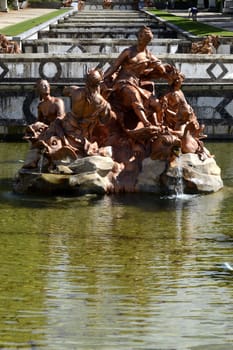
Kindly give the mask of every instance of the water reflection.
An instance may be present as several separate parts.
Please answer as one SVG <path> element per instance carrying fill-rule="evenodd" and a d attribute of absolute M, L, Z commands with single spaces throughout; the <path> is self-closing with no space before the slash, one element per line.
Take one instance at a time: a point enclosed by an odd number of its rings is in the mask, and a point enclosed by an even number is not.
<path fill-rule="evenodd" d="M 218 153 L 226 186 L 223 190 L 209 196 L 189 196 L 178 198 L 161 198 L 151 195 L 136 194 L 98 197 L 88 196 L 78 198 L 26 196 L 19 196 L 11 193 L 11 180 L 14 173 L 21 165 L 18 160 L 23 158 L 25 145 L 3 145 L 2 165 L 4 164 L 0 177 L 0 222 L 1 226 L 0 243 L 1 262 L 0 321 L 0 349 L 54 349 L 58 350 L 79 349 L 102 350 L 123 349 L 228 349 L 232 341 L 232 276 L 219 269 L 220 264 L 227 262 L 232 263 L 233 242 L 232 231 L 232 161 L 223 157 L 230 158 L 229 144 L 210 145 L 219 165 Z"/>

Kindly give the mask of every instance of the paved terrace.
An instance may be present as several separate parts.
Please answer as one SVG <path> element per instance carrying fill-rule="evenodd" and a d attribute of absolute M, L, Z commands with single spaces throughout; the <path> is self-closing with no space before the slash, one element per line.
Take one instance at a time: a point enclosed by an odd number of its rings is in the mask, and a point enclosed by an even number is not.
<path fill-rule="evenodd" d="M 24 8 L 26 9 L 14 10 L 10 10 L 8 13 L 4 12 L 0 12 L 0 30 L 5 27 L 20 23 L 21 22 L 35 18 L 56 11 L 53 9 L 46 9 L 40 8 L 36 9 L 32 8 Z"/>

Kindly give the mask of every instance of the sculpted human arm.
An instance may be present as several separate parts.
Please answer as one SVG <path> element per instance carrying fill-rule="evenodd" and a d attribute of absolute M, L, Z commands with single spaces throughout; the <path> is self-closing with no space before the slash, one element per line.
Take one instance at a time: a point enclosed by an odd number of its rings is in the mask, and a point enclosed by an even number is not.
<path fill-rule="evenodd" d="M 57 118 L 61 118 L 60 119 L 64 117 L 65 115 L 65 109 L 64 102 L 61 98 L 57 98 L 59 99 L 56 99 L 57 113 Z"/>
<path fill-rule="evenodd" d="M 70 97 L 74 91 L 77 91 L 75 90 L 79 89 L 79 87 L 74 85 L 70 86 L 65 86 L 63 90 L 63 94 L 64 96 L 68 96 Z"/>
<path fill-rule="evenodd" d="M 164 65 L 160 59 L 159 59 L 149 51 L 148 50 L 147 54 L 149 58 L 149 64 L 147 69 L 145 69 L 144 74 L 145 76 L 149 74 L 154 72 L 165 76 L 166 74 L 166 65 Z"/>
<path fill-rule="evenodd" d="M 128 55 L 129 49 L 126 49 L 122 51 L 122 52 L 115 61 L 107 70 L 104 74 L 104 77 L 105 79 L 111 77 L 122 65 L 127 58 L 128 60 Z"/>

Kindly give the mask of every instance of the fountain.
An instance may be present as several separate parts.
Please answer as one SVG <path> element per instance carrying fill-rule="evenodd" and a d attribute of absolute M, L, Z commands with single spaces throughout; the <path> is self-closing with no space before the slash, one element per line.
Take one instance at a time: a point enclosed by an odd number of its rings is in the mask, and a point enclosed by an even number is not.
<path fill-rule="evenodd" d="M 108 69 L 104 72 L 94 68 L 87 72 L 84 87 L 72 86 L 64 88 L 64 94 L 71 99 L 71 110 L 64 114 L 62 105 L 59 100 L 51 96 L 48 84 L 41 84 L 39 109 L 40 113 L 37 122 L 28 126 L 25 137 L 30 143 L 30 150 L 23 166 L 19 171 L 14 182 L 14 190 L 19 193 L 41 192 L 52 193 L 63 191 L 78 195 L 86 193 L 108 194 L 123 192 L 135 192 L 170 193 L 176 190 L 177 179 L 182 182 L 182 192 L 187 193 L 208 193 L 215 192 L 222 188 L 221 172 L 214 159 L 201 140 L 207 136 L 203 134 L 204 126 L 199 124 L 198 119 L 193 110 L 186 100 L 181 88 L 185 76 L 172 64 L 164 64 L 148 50 L 147 46 L 152 39 L 153 35 L 149 27 L 144 26 L 139 29 L 136 44 L 123 50 Z M 168 83 L 165 91 L 159 95 L 154 95 L 156 82 L 161 80 Z"/>

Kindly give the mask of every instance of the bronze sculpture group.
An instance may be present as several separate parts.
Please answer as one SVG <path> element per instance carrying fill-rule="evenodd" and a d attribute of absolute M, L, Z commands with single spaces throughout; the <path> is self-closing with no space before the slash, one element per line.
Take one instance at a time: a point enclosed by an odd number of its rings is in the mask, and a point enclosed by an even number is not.
<path fill-rule="evenodd" d="M 115 163 L 112 171 L 114 182 L 113 191 L 133 191 L 137 177 L 141 170 L 143 160 L 148 157 L 154 160 L 162 160 L 170 164 L 179 154 L 190 153 L 197 154 L 200 160 L 204 160 L 211 156 L 205 147 L 201 139 L 207 136 L 203 134 L 204 125 L 200 125 L 192 108 L 188 103 L 181 89 L 185 76 L 173 66 L 168 64 L 164 64 L 148 50 L 147 46 L 153 37 L 150 28 L 144 26 L 139 30 L 137 44 L 123 50 L 113 64 L 105 73 L 95 69 L 90 69 L 87 73 L 84 87 L 70 86 L 64 88 L 64 95 L 71 98 L 71 111 L 65 112 L 63 100 L 51 96 L 49 83 L 43 80 L 39 81 L 37 86 L 40 97 L 40 102 L 38 106 L 38 120 L 33 124 L 27 127 L 25 137 L 30 143 L 30 150 L 24 164 L 23 169 L 30 171 L 39 171 L 47 173 L 57 173 L 59 164 L 69 164 L 77 159 L 95 155 L 110 156 Z M 161 79 L 168 82 L 168 90 L 161 96 L 155 96 L 155 82 Z"/>

